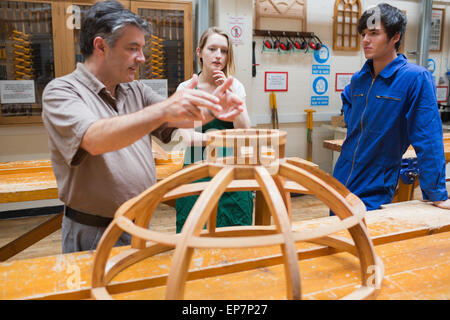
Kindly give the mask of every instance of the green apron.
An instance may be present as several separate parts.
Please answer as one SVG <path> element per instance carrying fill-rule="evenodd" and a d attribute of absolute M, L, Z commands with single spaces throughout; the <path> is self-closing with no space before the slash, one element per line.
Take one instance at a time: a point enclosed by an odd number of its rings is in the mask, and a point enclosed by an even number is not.
<path fill-rule="evenodd" d="M 244 191 L 242 192 L 225 192 L 220 199 L 218 205 L 216 226 L 220 227 L 242 225 L 252 225 L 253 201 L 252 191 Z M 191 210 L 199 196 L 195 195 L 176 199 L 176 233 L 180 232 Z M 194 163 L 194 155 L 200 156 L 204 161 L 204 153 L 205 147 L 188 147 L 185 153 L 184 166 Z M 212 129 L 233 129 L 233 123 L 215 119 L 202 127 L 202 133 Z M 223 156 L 232 154 L 232 149 L 223 149 L 217 153 Z M 194 182 L 211 181 L 210 177 L 197 180 Z"/>

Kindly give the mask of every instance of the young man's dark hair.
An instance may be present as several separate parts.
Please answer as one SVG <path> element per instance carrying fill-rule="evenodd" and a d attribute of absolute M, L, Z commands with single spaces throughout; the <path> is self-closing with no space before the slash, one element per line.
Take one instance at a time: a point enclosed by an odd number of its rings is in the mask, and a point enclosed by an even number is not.
<path fill-rule="evenodd" d="M 134 25 L 146 33 L 150 32 L 148 22 L 137 15 L 126 9 L 118 2 L 114 0 L 110 1 L 98 2 L 93 5 L 86 16 L 83 20 L 81 25 L 80 40 L 80 47 L 82 55 L 86 60 L 93 52 L 93 40 L 98 36 L 103 37 L 110 47 L 113 47 L 122 34 L 123 27 L 127 25 Z"/>
<path fill-rule="evenodd" d="M 404 13 L 400 10 L 390 5 L 385 3 L 381 3 L 374 7 L 367 9 L 362 15 L 358 22 L 357 30 L 360 34 L 366 29 L 372 29 L 374 25 L 374 22 L 380 19 L 381 23 L 385 30 L 389 40 L 396 34 L 400 32 L 400 37 L 399 41 L 395 45 L 395 49 L 398 51 L 406 29 L 407 19 Z"/>

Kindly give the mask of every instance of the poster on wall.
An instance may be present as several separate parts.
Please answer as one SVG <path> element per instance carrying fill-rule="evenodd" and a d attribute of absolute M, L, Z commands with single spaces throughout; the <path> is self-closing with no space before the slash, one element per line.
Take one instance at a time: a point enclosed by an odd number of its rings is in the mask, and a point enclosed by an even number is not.
<path fill-rule="evenodd" d="M 229 17 L 228 18 L 228 32 L 231 38 L 231 40 L 232 44 L 236 45 L 240 45 L 244 44 L 243 36 L 245 29 L 245 17 L 241 16 L 242 17 L 231 16 Z"/>
<path fill-rule="evenodd" d="M 328 92 L 329 88 L 331 70 L 329 61 L 330 59 L 330 51 L 326 45 L 322 45 L 321 49 L 314 51 L 314 61 L 312 65 L 311 93 L 310 106 L 329 106 L 329 96 Z"/>
<path fill-rule="evenodd" d="M 350 84 L 353 73 L 336 73 L 335 80 L 335 91 L 338 92 L 342 92 L 347 85 Z"/>
<path fill-rule="evenodd" d="M 436 61 L 434 59 L 430 58 L 427 62 L 427 70 L 432 74 L 433 82 L 436 83 L 436 76 L 434 74 L 437 68 L 436 65 Z"/>
<path fill-rule="evenodd" d="M 153 92 L 154 91 L 163 97 L 166 98 L 168 97 L 168 80 L 166 79 L 141 79 L 140 81 L 146 85 L 152 88 Z"/>
<path fill-rule="evenodd" d="M 36 103 L 35 88 L 34 80 L 0 80 L 0 104 L 31 103 Z"/>
<path fill-rule="evenodd" d="M 431 26 L 430 36 L 429 49 L 431 51 L 438 51 L 436 52 L 442 51 L 443 34 L 444 30 L 445 13 L 445 9 L 435 8 L 432 9 Z"/>
<path fill-rule="evenodd" d="M 436 90 L 437 102 L 439 103 L 443 103 L 447 102 L 448 97 L 448 93 L 449 87 L 447 86 L 437 86 Z"/>
<path fill-rule="evenodd" d="M 265 90 L 266 92 L 279 91 L 288 91 L 288 72 L 265 72 Z"/>

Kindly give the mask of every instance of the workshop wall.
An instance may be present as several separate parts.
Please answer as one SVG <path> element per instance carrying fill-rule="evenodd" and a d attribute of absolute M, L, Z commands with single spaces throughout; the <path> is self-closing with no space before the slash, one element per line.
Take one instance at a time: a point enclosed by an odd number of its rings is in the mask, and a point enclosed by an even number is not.
<path fill-rule="evenodd" d="M 306 138 L 306 116 L 305 109 L 311 108 L 310 99 L 312 92 L 312 65 L 314 61 L 313 53 L 293 53 L 281 54 L 277 52 L 267 52 L 262 50 L 263 37 L 252 37 L 252 30 L 255 24 L 253 13 L 253 0 L 216 0 L 214 4 L 214 12 L 215 24 L 226 30 L 230 30 L 230 17 L 242 17 L 245 22 L 245 29 L 242 44 L 235 46 L 235 53 L 238 67 L 235 76 L 245 85 L 247 92 L 247 104 L 253 126 L 262 127 L 271 127 L 271 114 L 269 100 L 269 92 L 264 91 L 265 72 L 288 72 L 288 91 L 276 93 L 280 125 L 280 129 L 286 130 L 288 134 L 287 155 L 306 158 L 307 147 Z M 335 92 L 335 79 L 336 73 L 353 73 L 359 70 L 366 61 L 362 50 L 354 52 L 350 51 L 332 51 L 333 29 L 334 1 L 330 0 L 309 0 L 307 4 L 307 26 L 305 31 L 314 32 L 330 50 L 330 57 L 327 62 L 330 66 L 329 84 L 328 93 L 330 103 L 326 106 L 314 106 L 313 148 L 312 160 L 319 165 L 321 169 L 331 172 L 332 166 L 332 152 L 323 148 L 321 143 L 325 139 L 332 139 L 336 133 L 328 126 L 331 116 L 338 115 L 341 109 L 341 101 L 340 92 Z M 421 1 L 389 1 L 389 3 L 406 11 L 408 21 L 404 48 L 404 52 L 416 51 Z M 449 85 L 445 74 L 450 66 L 449 35 L 445 32 L 442 52 L 431 52 L 429 58 L 436 62 L 436 69 L 434 73 L 436 84 Z M 291 22 L 281 19 L 271 19 L 269 26 L 272 30 L 293 31 Z M 450 1 L 434 1 L 432 6 L 446 9 L 445 29 L 450 30 Z M 252 40 L 256 40 L 256 49 L 255 53 L 257 68 L 256 77 L 252 77 Z M 371 5 L 375 5 L 383 1 L 367 0 L 362 0 L 362 12 Z M 415 55 L 407 54 L 408 59 L 412 62 L 416 62 Z M 263 29 L 268 29 L 266 24 Z"/>
<path fill-rule="evenodd" d="M 288 132 L 287 155 L 306 158 L 306 115 L 303 109 L 310 108 L 311 84 L 311 70 L 314 59 L 312 53 L 295 53 L 283 54 L 262 52 L 262 37 L 252 37 L 252 30 L 254 25 L 253 8 L 253 0 L 215 0 L 210 2 L 214 24 L 228 30 L 231 17 L 241 17 L 245 27 L 241 44 L 235 46 L 237 66 L 236 77 L 245 85 L 247 93 L 247 104 L 253 126 L 262 127 L 270 127 L 269 92 L 264 92 L 264 72 L 269 71 L 279 71 L 288 72 L 288 92 L 276 93 L 279 116 L 280 128 Z M 362 52 L 346 52 L 342 51 L 332 52 L 332 25 L 334 0 L 308 0 L 307 5 L 307 30 L 315 33 L 330 50 L 330 71 L 328 92 L 329 96 L 329 106 L 315 106 L 313 138 L 313 160 L 324 170 L 330 172 L 332 165 L 332 153 L 322 147 L 322 140 L 334 138 L 334 131 L 321 125 L 329 123 L 331 116 L 339 114 L 341 108 L 340 93 L 335 92 L 335 73 L 351 73 L 359 70 L 365 61 Z M 42 125 L 34 126 L 0 126 L 0 161 L 26 160 L 48 158 L 49 152 L 46 133 Z M 417 44 L 418 21 L 420 14 L 420 0 L 403 0 L 388 2 L 406 11 L 409 22 L 407 27 L 405 51 L 415 51 Z M 449 85 L 445 74 L 450 66 L 450 38 L 448 32 L 444 33 L 443 50 L 438 53 L 430 53 L 430 58 L 436 62 L 435 78 L 438 84 Z M 450 31 L 450 0 L 445 1 L 434 1 L 434 6 L 446 9 L 445 29 Z M 256 55 L 257 70 L 256 77 L 252 77 L 252 39 L 256 41 Z M 362 0 L 362 10 L 381 1 Z M 273 21 L 274 27 L 289 25 L 282 21 Z M 407 55 L 411 61 L 415 62 L 414 55 Z"/>

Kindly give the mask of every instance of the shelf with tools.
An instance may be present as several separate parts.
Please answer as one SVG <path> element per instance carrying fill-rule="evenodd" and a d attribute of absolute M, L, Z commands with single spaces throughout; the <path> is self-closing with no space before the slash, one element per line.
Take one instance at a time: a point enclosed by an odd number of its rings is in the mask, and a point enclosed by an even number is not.
<path fill-rule="evenodd" d="M 1 0 L 0 5 L 0 125 L 31 124 L 41 124 L 42 100 L 42 92 L 49 81 L 56 77 L 71 73 L 75 68 L 77 62 L 84 62 L 79 47 L 79 40 L 81 21 L 89 9 L 96 1 L 92 0 L 63 1 L 59 0 L 28 0 L 6 1 Z M 136 78 L 142 79 L 166 81 L 166 89 L 168 96 L 174 92 L 179 83 L 190 77 L 193 71 L 192 2 L 181 0 L 168 0 L 164 1 L 146 0 L 136 1 L 121 0 L 120 2 L 128 9 L 140 15 L 149 22 L 151 31 L 144 50 L 147 62 L 141 66 Z"/>
<path fill-rule="evenodd" d="M 54 54 L 53 46 L 54 38 L 52 30 L 52 4 L 47 1 L 0 1 L 0 90 L 1 94 L 0 107 L 0 124 L 41 122 L 40 116 L 41 112 L 41 96 L 46 84 L 55 77 Z"/>
<path fill-rule="evenodd" d="M 322 47 L 322 42 L 319 37 L 312 32 L 283 31 L 275 30 L 264 30 L 255 29 L 253 32 L 253 36 L 258 36 L 263 37 L 263 50 L 273 51 L 274 50 L 280 50 L 286 52 L 292 50 L 301 50 L 307 52 L 309 48 L 313 50 L 318 50 Z"/>
<path fill-rule="evenodd" d="M 149 22 L 150 26 L 150 35 L 146 42 L 146 46 L 144 50 L 146 61 L 139 69 L 139 78 L 158 81 L 167 80 L 167 94 L 170 95 L 175 92 L 178 85 L 185 80 L 191 77 L 193 72 L 193 43 L 192 20 L 192 3 L 184 1 L 167 1 L 163 2 L 153 1 L 131 1 L 131 10 Z"/>

